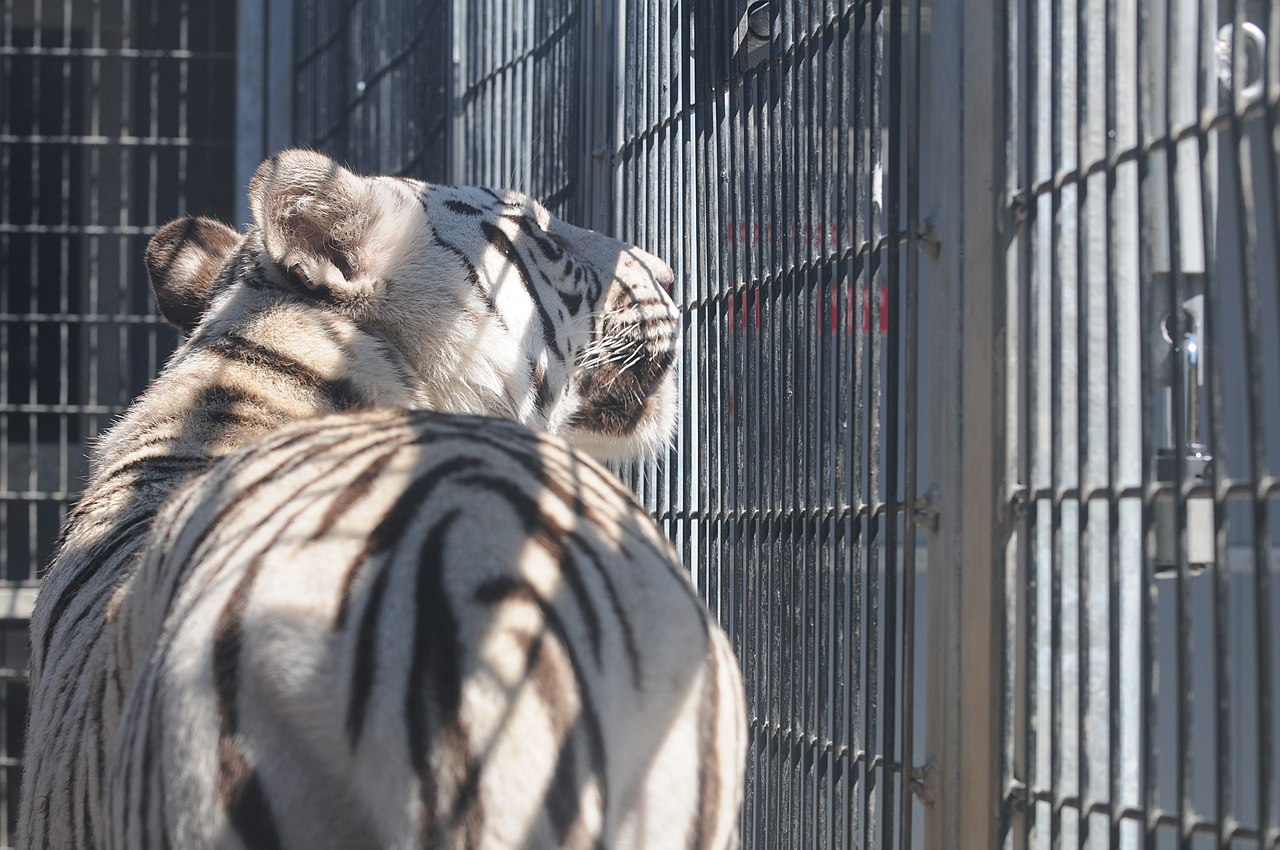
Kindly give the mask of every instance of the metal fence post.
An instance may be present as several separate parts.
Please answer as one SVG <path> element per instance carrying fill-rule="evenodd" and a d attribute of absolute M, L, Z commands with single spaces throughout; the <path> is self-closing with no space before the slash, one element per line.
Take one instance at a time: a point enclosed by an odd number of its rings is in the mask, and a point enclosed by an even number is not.
<path fill-rule="evenodd" d="M 241 0 L 237 16 L 235 173 L 236 225 L 248 223 L 251 217 L 245 192 L 249 180 L 262 160 L 294 142 L 293 105 L 294 78 L 293 41 L 294 3 L 290 0 Z"/>
<path fill-rule="evenodd" d="M 1002 383 L 1003 265 L 999 216 L 1004 156 L 1003 23 L 999 4 L 939 4 L 933 8 L 931 64 L 933 102 L 926 119 L 935 125 L 922 135 L 935 149 L 926 155 L 922 207 L 933 231 L 928 241 L 940 249 L 924 270 L 934 302 L 930 309 L 936 392 L 931 394 L 933 480 L 938 524 L 930 548 L 926 796 L 933 801 L 926 815 L 926 846 L 938 850 L 989 850 L 999 845 L 1001 691 L 1003 654 L 1002 563 L 1006 524 L 1001 505 L 1004 420 Z"/>

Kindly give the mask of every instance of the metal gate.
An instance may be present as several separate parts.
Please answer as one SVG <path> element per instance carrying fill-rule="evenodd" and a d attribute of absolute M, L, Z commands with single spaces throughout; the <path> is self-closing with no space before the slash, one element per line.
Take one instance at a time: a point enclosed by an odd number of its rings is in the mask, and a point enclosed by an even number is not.
<path fill-rule="evenodd" d="M 997 399 L 1005 408 L 998 526 L 1002 529 L 1003 662 L 1000 666 L 1002 827 L 1009 847 L 1280 847 L 1277 768 L 1280 594 L 1275 474 L 1280 457 L 1279 232 L 1280 173 L 1276 113 L 1280 84 L 1280 6 L 1246 0 L 1154 3 L 1137 0 L 1009 0 L 995 33 L 1004 46 L 997 126 L 1004 130 L 1002 188 L 995 211 L 1003 336 L 997 349 Z"/>

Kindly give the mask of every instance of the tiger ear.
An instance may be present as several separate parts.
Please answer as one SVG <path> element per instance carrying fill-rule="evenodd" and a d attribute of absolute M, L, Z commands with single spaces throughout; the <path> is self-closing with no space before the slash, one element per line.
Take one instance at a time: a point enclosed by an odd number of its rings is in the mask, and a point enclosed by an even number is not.
<path fill-rule="evenodd" d="M 227 260 L 240 244 L 242 237 L 226 225 L 208 218 L 186 217 L 169 222 L 149 239 L 144 258 L 150 280 L 160 311 L 167 321 L 185 333 L 190 333 L 209 306 L 217 276 Z"/>
<path fill-rule="evenodd" d="M 291 148 L 265 160 L 249 183 L 249 199 L 254 218 L 262 233 L 267 256 L 292 282 L 327 299 L 345 301 L 369 290 L 377 273 L 377 256 L 366 244 L 376 216 L 376 202 L 367 182 L 321 153 Z"/>

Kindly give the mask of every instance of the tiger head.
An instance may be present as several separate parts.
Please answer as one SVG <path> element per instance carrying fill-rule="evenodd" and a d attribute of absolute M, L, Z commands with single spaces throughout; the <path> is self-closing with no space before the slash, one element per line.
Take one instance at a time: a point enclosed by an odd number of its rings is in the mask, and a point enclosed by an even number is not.
<path fill-rule="evenodd" d="M 409 385 L 409 405 L 453 412 L 504 416 L 560 435 L 600 458 L 630 457 L 659 448 L 669 437 L 675 417 L 674 365 L 678 346 L 678 313 L 668 293 L 675 276 L 664 262 L 639 248 L 559 220 L 527 195 L 480 188 L 439 186 L 400 177 L 358 176 L 320 153 L 290 149 L 264 162 L 248 185 L 254 224 L 244 236 L 211 219 L 179 219 L 160 229 L 147 248 L 147 264 L 162 314 L 182 331 L 196 336 L 217 333 L 218 317 L 245 287 L 345 319 L 392 353 Z"/>

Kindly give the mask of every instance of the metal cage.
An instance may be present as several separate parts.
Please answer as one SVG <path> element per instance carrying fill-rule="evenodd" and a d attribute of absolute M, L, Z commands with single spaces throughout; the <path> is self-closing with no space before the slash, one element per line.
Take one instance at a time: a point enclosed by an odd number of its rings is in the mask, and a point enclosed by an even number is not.
<path fill-rule="evenodd" d="M 197 27 L 214 3 L 132 4 L 130 37 L 109 36 L 107 3 L 5 2 L 3 46 L 0 344 L 0 560 L 18 618 L 78 476 L 80 447 L 151 375 L 172 339 L 150 313 L 139 258 L 148 230 L 171 214 L 229 208 L 230 134 L 198 79 L 238 62 L 237 181 L 269 150 L 290 142 L 320 147 L 361 170 L 527 190 L 569 220 L 632 240 L 672 262 L 684 319 L 678 428 L 670 452 L 619 471 L 678 546 L 699 592 L 733 637 L 748 685 L 752 742 L 741 838 L 750 847 L 1280 848 L 1277 464 L 1280 453 L 1280 5 L 1259 0 L 849 0 L 609 0 L 280 0 L 242 1 L 238 33 Z M 0 807 L 13 804 L 21 695 L 19 623 L 3 636 Z M 110 97 L 89 82 L 129 73 L 118 123 L 82 127 Z"/>

